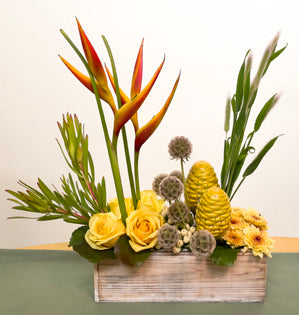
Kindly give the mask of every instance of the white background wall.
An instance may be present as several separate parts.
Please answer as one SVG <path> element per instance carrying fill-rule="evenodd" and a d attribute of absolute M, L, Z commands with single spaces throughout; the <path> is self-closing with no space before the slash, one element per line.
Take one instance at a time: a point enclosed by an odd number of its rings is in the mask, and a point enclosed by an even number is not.
<path fill-rule="evenodd" d="M 62 27 L 78 45 L 79 39 L 75 21 L 77 16 L 97 50 L 103 62 L 109 62 L 100 34 L 105 34 L 113 50 L 117 65 L 121 87 L 129 93 L 132 71 L 141 39 L 145 37 L 144 54 L 144 84 L 148 81 L 166 53 L 166 64 L 148 99 L 140 110 L 140 125 L 146 123 L 163 105 L 180 70 L 183 74 L 174 99 L 162 124 L 142 149 L 140 160 L 141 189 L 149 189 L 154 176 L 161 172 L 169 172 L 180 167 L 175 161 L 169 160 L 167 146 L 170 139 L 177 135 L 184 135 L 194 143 L 192 158 L 186 166 L 187 171 L 196 160 L 207 160 L 213 165 L 219 177 L 222 161 L 224 107 L 227 94 L 234 92 L 237 74 L 246 51 L 251 48 L 254 54 L 254 71 L 267 44 L 277 32 L 281 31 L 280 47 L 288 43 L 286 51 L 273 64 L 262 83 L 253 113 L 254 117 L 264 103 L 276 92 L 282 91 L 282 98 L 269 116 L 254 142 L 258 152 L 267 141 L 281 133 L 285 134 L 278 141 L 255 173 L 247 179 L 233 201 L 233 205 L 256 208 L 268 219 L 271 235 L 298 237 L 299 209 L 298 203 L 299 131 L 298 121 L 299 115 L 299 29 L 297 1 L 282 0 L 260 1 L 254 0 L 200 1 L 153 0 L 149 1 L 53 0 L 49 1 L 27 0 L 2 1 L 0 16 L 1 35 L 0 56 L 0 101 L 1 107 L 0 126 L 1 130 L 0 145 L 1 149 L 0 162 L 0 248 L 13 248 L 45 243 L 66 242 L 76 226 L 61 222 L 37 222 L 33 220 L 6 220 L 9 216 L 26 214 L 12 210 L 13 203 L 6 200 L 9 196 L 3 189 L 20 189 L 16 182 L 20 179 L 33 186 L 39 176 L 48 184 L 58 185 L 60 175 L 69 173 L 55 140 L 60 135 L 55 121 L 61 121 L 62 114 L 76 113 L 81 121 L 85 123 L 99 180 L 104 174 L 108 184 L 108 195 L 112 198 L 115 194 L 99 119 L 93 95 L 87 90 L 71 75 L 58 58 L 58 53 L 83 71 L 82 65 L 59 31 Z M 112 123 L 110 111 L 107 107 L 108 125 Z M 128 128 L 132 140 L 132 129 L 130 124 Z"/>

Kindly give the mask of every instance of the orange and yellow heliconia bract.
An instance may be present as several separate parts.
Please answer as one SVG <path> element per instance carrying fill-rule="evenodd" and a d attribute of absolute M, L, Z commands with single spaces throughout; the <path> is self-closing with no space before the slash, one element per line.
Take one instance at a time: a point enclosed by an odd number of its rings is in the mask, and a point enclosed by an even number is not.
<path fill-rule="evenodd" d="M 143 69 L 143 39 L 139 50 L 134 69 L 132 78 L 130 98 L 120 89 L 119 89 L 121 100 L 121 107 L 117 109 L 111 92 L 108 86 L 107 76 L 100 60 L 95 50 L 90 42 L 78 20 L 77 21 L 78 27 L 82 45 L 87 62 L 95 78 L 98 91 L 100 98 L 106 102 L 110 107 L 114 114 L 114 120 L 113 135 L 117 137 L 122 127 L 131 119 L 133 124 L 136 135 L 135 142 L 135 151 L 139 151 L 144 142 L 152 135 L 162 120 L 169 106 L 174 94 L 179 81 L 180 75 L 179 75 L 169 96 L 162 109 L 144 126 L 140 129 L 138 123 L 137 112 L 147 97 L 160 73 L 165 61 L 165 57 L 151 79 L 145 87 L 141 90 Z M 65 65 L 82 84 L 91 91 L 94 92 L 90 78 L 79 71 L 63 58 L 64 57 L 59 56 Z M 113 76 L 109 71 L 107 67 L 105 67 L 110 81 L 115 92 L 115 84 Z"/>

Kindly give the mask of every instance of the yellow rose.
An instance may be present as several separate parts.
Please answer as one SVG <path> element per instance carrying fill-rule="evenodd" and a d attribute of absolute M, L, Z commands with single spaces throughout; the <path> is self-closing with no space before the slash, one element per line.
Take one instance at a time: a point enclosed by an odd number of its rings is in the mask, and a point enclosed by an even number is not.
<path fill-rule="evenodd" d="M 117 198 L 113 198 L 115 199 L 111 199 L 108 204 L 111 210 L 111 212 L 115 214 L 119 220 L 120 218 L 121 220 L 121 215 L 119 207 L 118 200 Z M 132 198 L 125 198 L 125 203 L 127 214 L 128 216 L 134 209 Z"/>
<path fill-rule="evenodd" d="M 86 232 L 85 237 L 86 242 L 94 249 L 101 250 L 105 250 L 114 247 L 117 240 L 121 235 L 125 234 L 126 229 L 121 219 L 118 219 L 116 215 L 111 212 L 107 213 L 98 213 L 92 216 L 89 221 L 89 230 Z"/>
<path fill-rule="evenodd" d="M 140 201 L 139 201 L 137 206 L 137 210 L 144 210 L 153 211 L 159 213 L 161 213 L 165 203 L 163 199 L 157 199 L 157 195 L 151 190 L 145 190 L 140 193 Z"/>
<path fill-rule="evenodd" d="M 143 210 L 137 210 L 132 212 L 127 218 L 126 221 L 127 228 L 126 229 L 126 233 L 130 238 L 129 242 L 133 250 L 136 252 L 147 249 L 152 248 L 156 245 L 157 241 L 157 236 L 159 228 L 163 225 L 164 221 L 163 217 L 158 213 L 153 211 Z"/>

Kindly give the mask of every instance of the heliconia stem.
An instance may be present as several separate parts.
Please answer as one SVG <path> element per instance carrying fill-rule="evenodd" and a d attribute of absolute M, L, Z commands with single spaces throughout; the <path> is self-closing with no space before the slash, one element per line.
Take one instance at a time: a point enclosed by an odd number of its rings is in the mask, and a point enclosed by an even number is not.
<path fill-rule="evenodd" d="M 123 126 L 121 130 L 122 130 L 123 141 L 126 160 L 128 175 L 130 184 L 131 194 L 133 202 L 134 207 L 136 210 L 137 204 L 135 188 L 135 187 L 132 169 L 130 156 L 129 151 L 127 138 L 125 126 Z M 112 52 L 108 42 L 104 36 L 102 36 L 104 42 L 109 55 L 110 60 L 113 73 L 113 79 L 114 87 L 117 97 L 118 108 L 121 108 L 122 104 L 121 94 L 120 91 L 116 69 L 114 60 Z M 113 135 L 112 144 L 115 151 L 117 152 L 117 146 L 118 136 L 114 134 Z"/>
<path fill-rule="evenodd" d="M 112 146 L 109 136 L 106 122 L 98 91 L 94 76 L 87 62 L 81 53 L 75 45 L 63 30 L 60 30 L 62 34 L 80 58 L 89 74 L 94 91 L 102 125 L 109 158 L 114 180 L 117 196 L 122 220 L 125 226 L 126 222 L 127 215 L 122 185 L 119 167 L 116 153 Z"/>
<path fill-rule="evenodd" d="M 139 175 L 139 171 L 138 167 L 139 159 L 139 151 L 135 151 L 134 158 L 134 166 L 135 180 L 136 190 L 137 204 L 140 199 L 140 192 Z"/>

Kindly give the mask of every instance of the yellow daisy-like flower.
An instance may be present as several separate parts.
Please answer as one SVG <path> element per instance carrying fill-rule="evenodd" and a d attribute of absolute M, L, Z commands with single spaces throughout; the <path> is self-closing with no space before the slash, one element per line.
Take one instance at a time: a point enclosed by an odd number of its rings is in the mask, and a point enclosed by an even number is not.
<path fill-rule="evenodd" d="M 231 230 L 227 230 L 227 231 L 223 237 L 223 238 L 227 243 L 229 245 L 233 247 L 236 247 L 245 246 L 244 235 L 242 231 L 237 229 L 233 230 L 229 229 Z"/>
<path fill-rule="evenodd" d="M 267 255 L 268 257 L 272 257 L 271 252 L 273 249 L 274 240 L 271 239 L 265 231 L 262 231 L 258 228 L 252 225 L 247 227 L 243 230 L 244 234 L 244 239 L 245 243 L 244 252 L 248 250 L 248 249 L 252 249 L 253 254 L 262 258 L 263 258 L 263 254 Z"/>
<path fill-rule="evenodd" d="M 249 225 L 245 220 L 242 214 L 241 216 L 240 213 L 236 212 L 237 213 L 233 212 L 231 216 L 231 220 L 230 229 L 235 230 L 235 229 L 242 230 Z"/>
<path fill-rule="evenodd" d="M 244 215 L 245 209 L 240 207 L 233 207 L 231 208 L 232 214 L 233 214 L 237 216 L 243 217 Z"/>
<path fill-rule="evenodd" d="M 267 223 L 265 219 L 257 210 L 250 208 L 244 212 L 244 217 L 247 222 L 257 227 L 260 227 L 261 230 L 267 230 Z"/>

